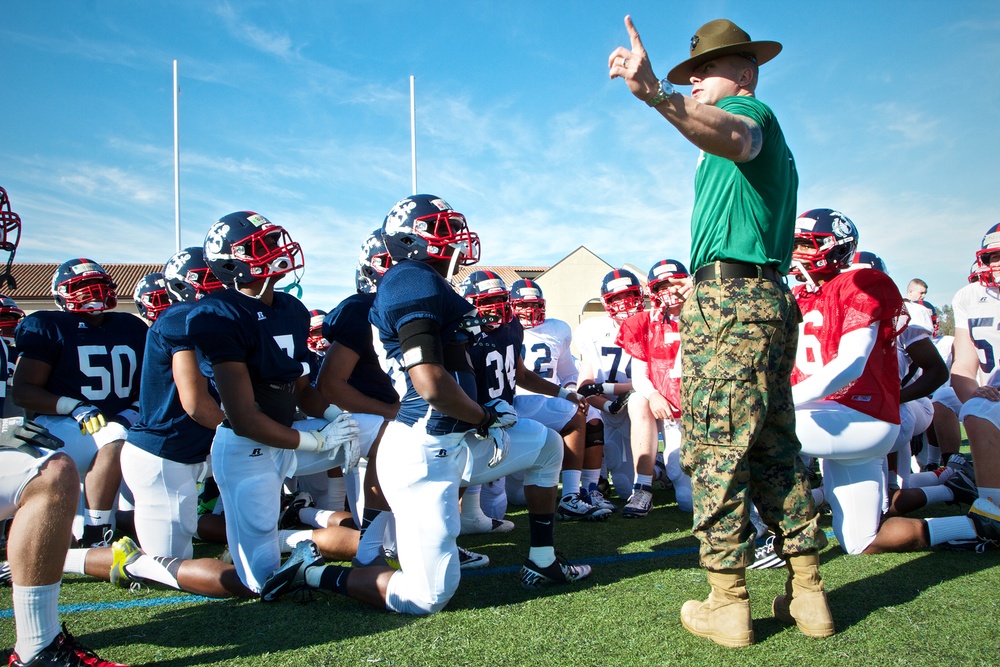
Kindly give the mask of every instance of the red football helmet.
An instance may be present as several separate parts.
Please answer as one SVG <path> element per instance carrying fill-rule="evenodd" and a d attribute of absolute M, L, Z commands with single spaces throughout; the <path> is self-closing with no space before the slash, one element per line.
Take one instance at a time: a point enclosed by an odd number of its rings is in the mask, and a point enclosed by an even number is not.
<path fill-rule="evenodd" d="M 324 336 L 322 330 L 324 320 L 327 313 L 323 310 L 315 309 L 310 311 L 310 322 L 309 335 L 307 341 L 308 348 L 315 353 L 322 354 L 328 350 L 331 344 Z"/>
<path fill-rule="evenodd" d="M 798 251 L 793 247 L 791 268 L 789 274 L 801 276 L 802 272 L 823 274 L 836 273 L 850 267 L 856 250 L 859 238 L 858 232 L 853 222 L 842 213 L 831 209 L 814 209 L 801 214 L 795 222 L 794 240 L 796 244 L 808 244 L 814 248 L 815 252 L 810 253 Z"/>
<path fill-rule="evenodd" d="M 996 273 L 1000 271 L 996 271 L 990 267 L 989 257 L 992 255 L 1000 252 L 1000 223 L 994 225 L 987 231 L 982 240 L 980 249 L 976 253 L 976 260 L 978 267 L 978 282 L 988 288 L 996 288 L 1000 286 L 997 281 Z"/>
<path fill-rule="evenodd" d="M 476 307 L 481 316 L 493 315 L 499 318 L 499 322 L 484 327 L 490 329 L 494 329 L 513 320 L 513 312 L 510 302 L 510 294 L 502 278 L 494 272 L 482 270 L 471 273 L 458 287 L 459 294 L 465 298 Z"/>
<path fill-rule="evenodd" d="M 623 321 L 632 315 L 644 310 L 644 297 L 642 284 L 633 273 L 625 269 L 615 269 L 607 274 L 602 280 L 601 289 L 601 298 L 607 314 L 617 321 Z"/>
<path fill-rule="evenodd" d="M 658 262 L 649 270 L 647 278 L 647 287 L 650 299 L 654 307 L 663 309 L 682 305 L 684 300 L 668 288 L 660 290 L 664 285 L 669 286 L 671 279 L 685 278 L 690 275 L 685 266 L 677 260 L 665 259 Z"/>
<path fill-rule="evenodd" d="M 150 322 L 154 322 L 160 313 L 168 307 L 171 302 L 168 295 L 163 273 L 155 272 L 147 275 L 140 279 L 136 285 L 133 296 L 139 315 Z"/>
<path fill-rule="evenodd" d="M 64 311 L 81 313 L 98 312 L 113 309 L 117 304 L 116 285 L 109 274 L 97 263 L 85 258 L 79 258 L 66 261 L 56 269 L 52 279 L 51 292 L 58 307 Z"/>
<path fill-rule="evenodd" d="M 524 328 L 531 328 L 541 325 L 546 320 L 545 301 L 540 285 L 533 280 L 525 279 L 519 279 L 512 284 L 510 292 L 510 301 L 513 312 L 519 319 Z"/>
<path fill-rule="evenodd" d="M 18 307 L 15 301 L 11 297 L 0 294 L 0 338 L 2 338 L 9 344 L 13 344 L 16 328 L 21 319 L 23 319 L 25 315 L 24 311 Z"/>

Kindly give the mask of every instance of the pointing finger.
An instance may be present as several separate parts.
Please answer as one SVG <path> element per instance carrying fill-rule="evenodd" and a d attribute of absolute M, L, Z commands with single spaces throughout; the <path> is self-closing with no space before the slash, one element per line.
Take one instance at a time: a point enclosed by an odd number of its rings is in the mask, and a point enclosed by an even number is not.
<path fill-rule="evenodd" d="M 630 15 L 626 15 L 625 20 L 625 24 L 628 31 L 633 52 L 641 51 L 643 48 L 640 37 L 633 23 Z"/>

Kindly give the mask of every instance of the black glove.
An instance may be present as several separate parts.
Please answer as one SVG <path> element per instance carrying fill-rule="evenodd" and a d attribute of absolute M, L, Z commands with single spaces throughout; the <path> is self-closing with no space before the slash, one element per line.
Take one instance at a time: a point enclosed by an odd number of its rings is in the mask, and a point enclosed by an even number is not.
<path fill-rule="evenodd" d="M 62 440 L 53 435 L 44 427 L 23 417 L 5 418 L 0 425 L 0 448 L 13 448 L 38 458 L 42 455 L 34 447 L 53 450 L 62 448 L 64 444 Z"/>
<path fill-rule="evenodd" d="M 601 384 L 597 383 L 587 383 L 577 387 L 576 393 L 580 394 L 583 397 L 595 396 L 603 394 L 603 388 Z"/>
<path fill-rule="evenodd" d="M 606 405 L 607 412 L 612 415 L 616 415 L 624 409 L 635 390 L 630 390 L 625 393 L 620 395 L 612 402 Z"/>

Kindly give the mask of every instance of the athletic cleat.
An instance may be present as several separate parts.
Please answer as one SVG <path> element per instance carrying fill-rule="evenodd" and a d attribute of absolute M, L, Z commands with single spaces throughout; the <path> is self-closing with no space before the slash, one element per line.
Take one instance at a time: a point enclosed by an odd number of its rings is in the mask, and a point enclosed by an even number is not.
<path fill-rule="evenodd" d="M 114 536 L 114 532 L 110 524 L 103 524 L 99 525 L 85 525 L 81 536 L 80 543 L 81 548 L 105 548 L 110 547 Z"/>
<path fill-rule="evenodd" d="M 644 489 L 634 489 L 632 494 L 627 503 L 622 510 L 622 516 L 625 518 L 641 518 L 646 516 L 652 509 L 652 495 L 651 491 Z"/>
<path fill-rule="evenodd" d="M 14 667 L 128 667 L 125 665 L 102 659 L 96 653 L 80 644 L 68 631 L 64 622 L 62 632 L 55 637 L 52 642 L 33 658 L 25 663 L 12 651 L 9 660 L 9 666 Z"/>
<path fill-rule="evenodd" d="M 975 484 L 976 477 L 973 463 L 964 456 L 960 454 L 953 454 L 949 456 L 945 466 L 954 470 L 964 472 L 967 477 Z"/>
<path fill-rule="evenodd" d="M 305 572 L 310 566 L 324 565 L 324 560 L 316 544 L 310 540 L 304 540 L 296 545 L 285 563 L 272 573 L 263 584 L 260 595 L 263 602 L 270 602 L 285 594 L 301 590 L 307 587 L 305 579 Z"/>
<path fill-rule="evenodd" d="M 977 534 L 981 539 L 991 540 L 995 542 L 1000 541 L 1000 508 L 991 501 L 993 499 L 978 498 L 973 502 L 968 515 L 973 522 Z"/>
<path fill-rule="evenodd" d="M 768 569 L 782 567 L 785 565 L 785 560 L 775 552 L 774 545 L 775 535 L 769 535 L 761 546 L 755 548 L 754 553 L 754 559 L 747 569 Z"/>
<path fill-rule="evenodd" d="M 581 520 L 592 521 L 606 519 L 612 514 L 611 510 L 594 506 L 590 504 L 582 494 L 579 493 L 575 494 L 569 494 L 562 497 L 556 511 L 556 518 L 563 521 L 577 521 Z"/>
<path fill-rule="evenodd" d="M 601 509 L 605 509 L 613 512 L 617 511 L 617 506 L 608 500 L 606 498 L 597 485 L 591 484 L 589 489 L 584 496 L 585 500 L 590 504 Z"/>
<path fill-rule="evenodd" d="M 394 549 L 384 549 L 384 559 L 387 566 L 395 570 L 401 570 L 398 554 Z"/>
<path fill-rule="evenodd" d="M 523 588 L 533 589 L 552 584 L 572 583 L 583 579 L 589 576 L 592 570 L 589 565 L 572 565 L 560 554 L 556 554 L 556 560 L 548 566 L 543 568 L 538 566 L 529 559 L 523 563 L 519 576 L 519 582 Z"/>
<path fill-rule="evenodd" d="M 944 483 L 945 486 L 953 491 L 956 501 L 962 502 L 972 505 L 979 497 L 978 489 L 974 481 L 961 468 L 953 467 L 953 473 Z"/>
<path fill-rule="evenodd" d="M 597 488 L 603 496 L 607 497 L 611 491 L 611 486 L 608 480 L 604 477 L 600 476 L 597 483 Z"/>
<path fill-rule="evenodd" d="M 12 581 L 12 577 L 9 562 L 3 560 L 0 564 L 0 586 L 11 586 Z"/>
<path fill-rule="evenodd" d="M 458 548 L 460 567 L 461 570 L 468 570 L 484 568 L 488 566 L 490 562 L 488 556 L 465 549 L 459 546 Z"/>
<path fill-rule="evenodd" d="M 977 553 L 983 553 L 988 550 L 992 550 L 1000 548 L 1000 542 L 979 538 L 968 539 L 952 540 L 938 545 L 945 549 L 953 551 L 973 551 Z"/>
<path fill-rule="evenodd" d="M 492 519 L 484 515 L 475 519 L 468 519 L 462 517 L 461 535 L 482 534 L 488 533 L 493 534 L 505 533 L 514 530 L 515 524 L 508 520 Z"/>
<path fill-rule="evenodd" d="M 114 543 L 111 548 L 113 561 L 110 571 L 110 582 L 119 588 L 130 588 L 135 581 L 125 568 L 136 561 L 143 554 L 137 544 L 126 535 Z"/>
<path fill-rule="evenodd" d="M 305 491 L 300 491 L 293 496 L 290 502 L 279 517 L 278 526 L 278 530 L 287 530 L 303 524 L 299 518 L 299 510 L 310 507 L 315 507 L 315 502 L 311 495 Z"/>
<path fill-rule="evenodd" d="M 662 459 L 662 453 L 658 453 L 654 465 L 653 488 L 661 490 L 667 489 L 672 487 L 672 483 L 667 474 L 666 467 Z"/>

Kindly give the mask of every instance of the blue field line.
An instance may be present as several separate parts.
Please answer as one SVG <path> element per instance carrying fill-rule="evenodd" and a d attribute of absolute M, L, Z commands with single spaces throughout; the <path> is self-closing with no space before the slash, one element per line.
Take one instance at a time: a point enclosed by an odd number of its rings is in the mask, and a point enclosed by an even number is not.
<path fill-rule="evenodd" d="M 166 597 L 145 597 L 132 600 L 113 602 L 60 605 L 58 609 L 60 615 L 74 613 L 115 610 L 134 608 L 163 606 L 175 604 L 218 601 L 220 599 L 194 595 L 176 596 Z M 581 559 L 577 562 L 593 565 L 602 565 L 633 562 L 662 558 L 698 554 L 698 546 L 684 548 L 613 555 L 586 559 Z M 462 573 L 462 578 L 468 578 L 489 575 L 504 575 L 515 574 L 520 571 L 520 566 L 505 566 L 470 570 Z M 0 619 L 13 619 L 13 609 L 0 610 Z M 827 538 L 834 538 L 833 531 L 826 531 Z"/>

